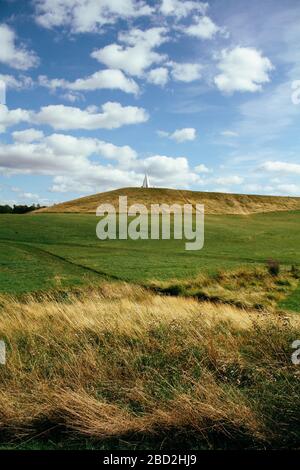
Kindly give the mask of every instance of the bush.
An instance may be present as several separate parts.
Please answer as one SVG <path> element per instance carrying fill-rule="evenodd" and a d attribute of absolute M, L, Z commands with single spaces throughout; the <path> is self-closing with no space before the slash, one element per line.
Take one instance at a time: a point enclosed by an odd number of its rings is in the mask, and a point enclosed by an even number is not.
<path fill-rule="evenodd" d="M 279 275 L 280 271 L 280 264 L 278 261 L 274 260 L 268 260 L 267 265 L 267 267 L 269 274 L 275 277 Z"/>

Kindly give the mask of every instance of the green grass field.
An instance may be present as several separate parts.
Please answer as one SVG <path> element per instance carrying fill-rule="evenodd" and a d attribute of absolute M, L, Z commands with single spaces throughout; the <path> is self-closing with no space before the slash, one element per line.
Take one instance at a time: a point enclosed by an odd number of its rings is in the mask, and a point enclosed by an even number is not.
<path fill-rule="evenodd" d="M 183 240 L 113 240 L 99 241 L 95 231 L 98 219 L 92 215 L 70 214 L 0 215 L 0 292 L 18 293 L 68 287 L 94 283 L 103 279 L 118 279 L 132 282 L 145 283 L 154 279 L 165 280 L 173 278 L 184 279 L 204 272 L 212 274 L 218 271 L 233 269 L 240 266 L 263 264 L 270 258 L 276 259 L 283 265 L 300 265 L 300 211 L 275 213 L 259 214 L 245 216 L 235 215 L 208 215 L 205 219 L 205 245 L 201 251 L 185 251 Z M 290 301 L 292 306 L 299 303 L 299 292 L 294 292 Z"/>
<path fill-rule="evenodd" d="M 291 360 L 293 340 L 299 339 L 300 313 L 300 211 L 246 215 L 206 215 L 204 248 L 199 251 L 185 251 L 185 240 L 99 240 L 96 236 L 97 219 L 94 215 L 73 214 L 0 215 L 0 293 L 13 295 L 0 295 L 0 336 L 7 344 L 7 365 L 0 369 L 2 392 L 0 396 L 0 449 L 170 449 L 183 446 L 188 449 L 229 448 L 298 448 L 300 436 L 298 396 L 299 374 Z M 265 265 L 269 259 L 278 260 L 280 269 L 275 275 Z"/>

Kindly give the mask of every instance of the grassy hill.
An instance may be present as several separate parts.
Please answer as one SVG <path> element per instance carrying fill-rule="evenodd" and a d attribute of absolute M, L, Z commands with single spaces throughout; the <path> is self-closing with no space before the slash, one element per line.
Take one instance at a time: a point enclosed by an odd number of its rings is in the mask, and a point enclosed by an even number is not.
<path fill-rule="evenodd" d="M 233 195 L 154 189 L 144 190 L 126 188 L 72 201 L 28 215 L 0 214 L 0 337 L 7 345 L 7 365 L 0 368 L 0 448 L 37 449 L 158 449 L 299 448 L 299 374 L 291 360 L 293 340 L 300 338 L 300 199 Z M 191 252 L 185 251 L 185 240 L 146 240 L 99 240 L 96 236 L 96 207 L 103 202 L 118 204 L 118 195 L 127 195 L 130 204 L 202 202 L 206 205 L 204 249 Z M 276 260 L 280 269 L 276 275 L 267 268 L 268 259 Z"/>
<path fill-rule="evenodd" d="M 144 204 L 149 209 L 152 204 L 184 204 L 189 203 L 194 205 L 198 204 L 205 204 L 205 212 L 208 214 L 244 214 L 285 211 L 294 210 L 300 210 L 300 198 L 292 197 L 263 196 L 255 195 L 246 195 L 191 191 L 171 189 L 157 188 L 144 189 L 142 188 L 123 188 L 120 189 L 84 197 L 38 210 L 37 212 L 66 213 L 94 213 L 99 205 L 105 203 L 109 203 L 118 208 L 118 200 L 119 196 L 128 196 L 128 206 L 137 203 Z"/>

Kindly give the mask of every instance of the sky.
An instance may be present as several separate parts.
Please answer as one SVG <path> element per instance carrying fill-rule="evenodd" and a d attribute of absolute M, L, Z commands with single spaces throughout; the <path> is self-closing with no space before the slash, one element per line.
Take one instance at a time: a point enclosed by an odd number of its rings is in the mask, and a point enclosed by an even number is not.
<path fill-rule="evenodd" d="M 238 193 L 300 196 L 300 2 L 296 0 L 212 0 L 208 2 L 193 0 L 0 0 L 0 204 L 38 204 L 47 205 L 82 196 L 122 187 L 141 186 L 144 174 L 148 173 L 151 186 Z"/>

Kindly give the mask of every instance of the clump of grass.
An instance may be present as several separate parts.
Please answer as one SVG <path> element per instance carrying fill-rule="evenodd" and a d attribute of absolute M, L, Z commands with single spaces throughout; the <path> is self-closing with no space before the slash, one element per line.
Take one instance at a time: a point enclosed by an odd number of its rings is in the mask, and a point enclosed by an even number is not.
<path fill-rule="evenodd" d="M 300 270 L 298 266 L 294 265 L 292 265 L 291 268 L 291 272 L 292 276 L 296 279 L 300 279 Z"/>
<path fill-rule="evenodd" d="M 298 277 L 295 270 L 282 269 L 280 273 L 275 276 L 262 266 L 251 268 L 242 267 L 238 269 L 230 271 L 221 271 L 211 276 L 202 274 L 193 279 L 162 281 L 153 281 L 148 285 L 155 291 L 167 295 L 178 295 L 197 298 L 198 300 L 232 304 L 238 307 L 262 310 L 267 309 L 276 309 L 278 303 L 281 301 L 297 287 L 298 281 Z"/>
<path fill-rule="evenodd" d="M 232 445 L 250 447 L 299 445 L 300 437 L 298 394 L 299 378 L 297 369 L 291 362 L 291 342 L 300 336 L 300 320 L 298 316 L 267 315 L 241 310 L 229 305 L 200 304 L 194 299 L 156 295 L 123 284 L 117 292 L 115 284 L 92 294 L 70 297 L 66 303 L 47 296 L 37 300 L 32 296 L 22 301 L 2 296 L 0 314 L 0 336 L 7 344 L 7 365 L 0 368 L 0 433 L 8 439 L 29 439 L 55 429 L 62 429 L 65 436 L 79 439 L 88 438 L 100 441 L 114 437 L 138 440 L 141 435 L 161 442 L 171 433 L 174 441 L 183 438 L 205 442 L 209 448 L 217 434 L 224 445 L 229 441 Z"/>

